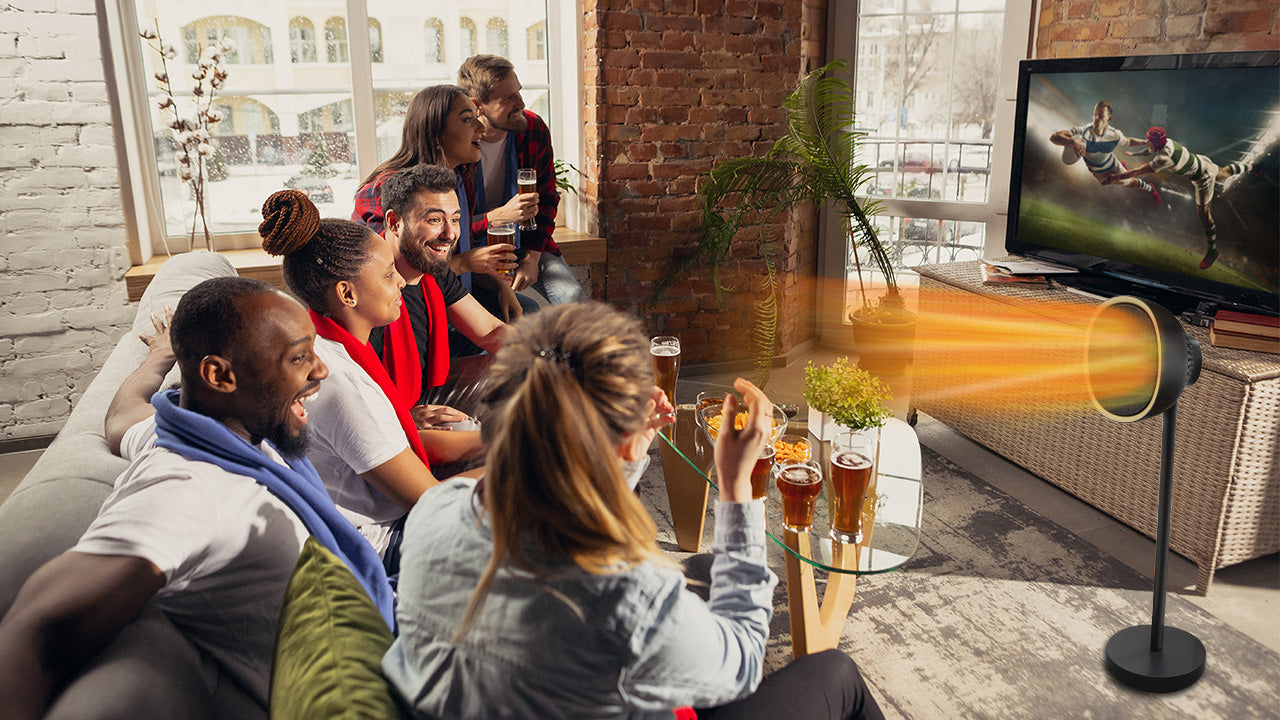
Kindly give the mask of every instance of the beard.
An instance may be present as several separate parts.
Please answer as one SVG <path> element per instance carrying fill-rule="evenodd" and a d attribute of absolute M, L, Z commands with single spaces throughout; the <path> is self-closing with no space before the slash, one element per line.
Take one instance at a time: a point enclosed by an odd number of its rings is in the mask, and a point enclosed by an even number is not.
<path fill-rule="evenodd" d="M 448 267 L 448 258 L 440 258 L 426 248 L 424 243 L 418 241 L 415 233 L 406 233 L 401 235 L 398 248 L 401 255 L 409 266 L 421 273 L 437 276 Z"/>
<path fill-rule="evenodd" d="M 282 422 L 273 428 L 271 435 L 267 438 L 281 455 L 291 459 L 295 459 L 303 457 L 309 445 L 309 438 L 307 427 L 303 426 L 297 434 L 292 433 L 287 423 Z"/>
<path fill-rule="evenodd" d="M 524 133 L 528 127 L 528 119 L 522 110 L 518 112 L 510 114 L 502 118 L 494 119 L 489 119 L 490 124 L 497 129 L 509 132 Z"/>

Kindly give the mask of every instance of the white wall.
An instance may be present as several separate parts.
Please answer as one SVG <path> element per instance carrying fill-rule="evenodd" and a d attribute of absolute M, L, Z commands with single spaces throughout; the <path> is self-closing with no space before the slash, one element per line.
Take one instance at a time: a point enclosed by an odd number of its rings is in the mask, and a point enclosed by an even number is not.
<path fill-rule="evenodd" d="M 0 376 L 0 441 L 55 434 L 135 314 L 136 306 L 126 303 L 123 276 L 128 267 L 118 171 L 93 0 L 8 0 L 0 6 Z"/>

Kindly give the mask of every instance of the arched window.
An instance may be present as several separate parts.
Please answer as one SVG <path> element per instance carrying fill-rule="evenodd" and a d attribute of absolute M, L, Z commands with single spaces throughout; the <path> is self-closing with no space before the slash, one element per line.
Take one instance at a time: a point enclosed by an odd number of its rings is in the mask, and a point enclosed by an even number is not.
<path fill-rule="evenodd" d="M 289 22 L 290 58 L 292 63 L 313 63 L 317 61 L 314 26 L 310 20 L 304 17 L 294 17 Z"/>
<path fill-rule="evenodd" d="M 325 32 L 326 54 L 327 61 L 331 63 L 345 63 L 349 60 L 348 51 L 346 25 L 345 19 L 341 17 L 331 17 L 325 23 Z"/>
<path fill-rule="evenodd" d="M 528 60 L 545 60 L 547 43 L 546 41 L 547 33 L 547 28 L 545 20 L 529 26 L 526 31 L 527 51 Z"/>
<path fill-rule="evenodd" d="M 425 24 L 424 40 L 425 60 L 429 63 L 443 63 L 445 59 L 444 30 L 442 21 L 438 18 L 429 18 Z"/>
<path fill-rule="evenodd" d="M 465 59 L 477 54 L 477 33 L 476 26 L 473 20 L 464 16 L 460 21 L 461 33 L 461 45 L 462 57 Z"/>
<path fill-rule="evenodd" d="M 369 29 L 369 41 L 370 45 L 371 61 L 376 63 L 380 63 L 384 61 L 382 39 L 382 30 L 380 22 L 371 17 L 368 19 Z"/>
<path fill-rule="evenodd" d="M 237 16 L 213 16 L 195 20 L 182 28 L 185 58 L 188 64 L 196 64 L 205 46 L 217 43 L 225 37 L 235 45 L 233 49 L 224 53 L 223 60 L 224 64 L 269 64 L 273 62 L 270 29 L 266 26 L 249 19 Z"/>
<path fill-rule="evenodd" d="M 492 54 L 504 57 L 508 57 L 508 40 L 507 23 L 503 18 L 493 17 L 486 23 L 486 52 Z"/>

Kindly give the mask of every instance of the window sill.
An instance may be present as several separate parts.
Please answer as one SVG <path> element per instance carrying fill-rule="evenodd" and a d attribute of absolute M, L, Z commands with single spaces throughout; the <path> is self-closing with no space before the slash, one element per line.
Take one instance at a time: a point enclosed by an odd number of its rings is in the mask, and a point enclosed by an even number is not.
<path fill-rule="evenodd" d="M 224 250 L 219 253 L 230 261 L 240 276 L 263 280 L 278 288 L 285 289 L 281 268 L 281 258 L 271 256 L 261 249 Z M 604 263 L 606 258 L 606 244 L 604 238 L 590 236 L 586 233 L 563 227 L 556 229 L 555 239 L 568 265 L 579 265 Z M 125 274 L 127 301 L 134 302 L 140 300 L 144 292 L 161 265 L 167 260 L 167 256 L 159 255 L 141 265 L 133 266 Z"/>

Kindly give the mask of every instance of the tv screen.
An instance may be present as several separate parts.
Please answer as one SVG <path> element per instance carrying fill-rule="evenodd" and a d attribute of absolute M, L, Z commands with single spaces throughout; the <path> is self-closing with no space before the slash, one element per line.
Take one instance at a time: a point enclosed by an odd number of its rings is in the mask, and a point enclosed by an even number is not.
<path fill-rule="evenodd" d="M 1277 312 L 1280 294 L 1280 52 L 1255 52 L 1023 61 L 1020 66 L 1006 249 L 1081 269 L 1076 281 L 1101 294 L 1146 294 L 1180 312 L 1206 299 L 1222 306 Z"/>

